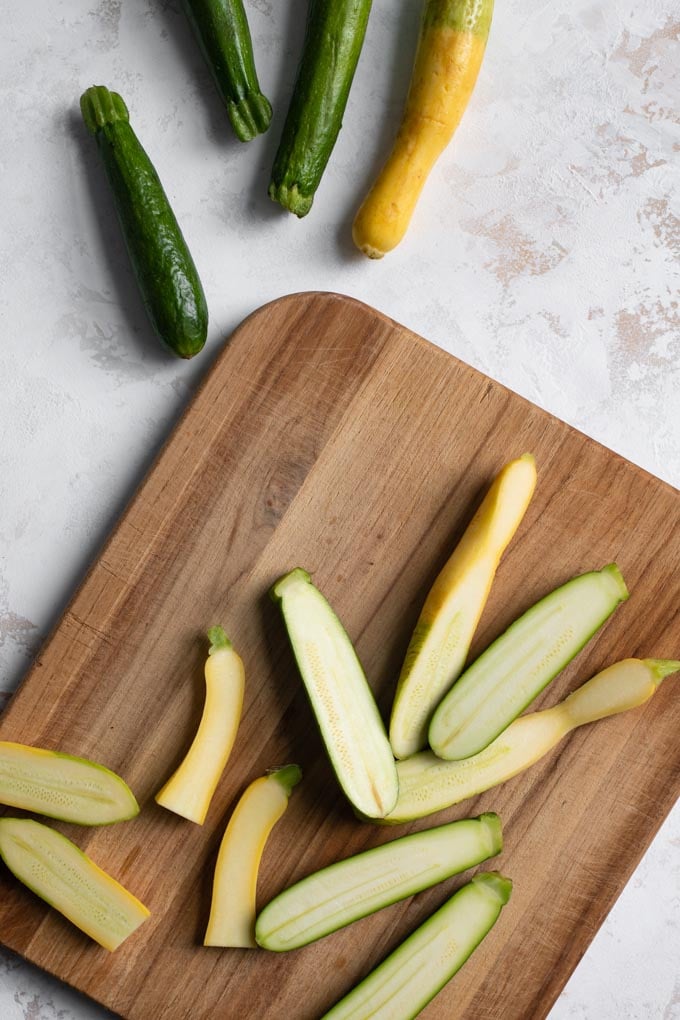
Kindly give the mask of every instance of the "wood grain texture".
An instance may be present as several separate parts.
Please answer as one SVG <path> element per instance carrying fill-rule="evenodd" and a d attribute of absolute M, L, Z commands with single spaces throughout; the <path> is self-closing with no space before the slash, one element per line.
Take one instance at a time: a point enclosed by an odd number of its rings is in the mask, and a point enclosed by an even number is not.
<path fill-rule="evenodd" d="M 515 882 L 514 896 L 482 948 L 423 1013 L 427 1020 L 526 1020 L 545 1016 L 677 796 L 680 771 L 680 691 L 671 677 L 647 707 L 576 731 L 535 767 L 496 790 L 408 827 L 381 828 L 357 822 L 340 793 L 323 750 L 268 586 L 296 564 L 308 569 L 347 627 L 386 715 L 410 634 L 426 592 L 495 473 L 507 460 L 529 450 L 536 454 L 540 482 L 527 516 L 502 563 L 473 646 L 473 655 L 536 599 L 575 574 L 617 560 L 633 595 L 536 704 L 552 704 L 604 665 L 624 656 L 680 657 L 680 536 L 677 492 L 366 306 L 335 295 L 303 294 L 273 302 L 248 319 L 228 343 L 0 721 L 0 737 L 96 758 L 125 775 L 144 807 L 138 820 L 98 831 L 58 826 L 149 906 L 153 917 L 116 954 L 106 954 L 0 871 L 0 938 L 4 944 L 131 1020 L 218 1020 L 245 1016 L 265 1020 L 315 1020 L 465 880 L 458 877 L 292 954 L 202 949 L 216 851 L 230 810 L 247 783 L 273 765 L 298 761 L 305 774 L 265 851 L 258 890 L 262 904 L 286 885 L 334 859 L 434 823 L 495 809 L 503 818 L 506 846 L 496 865 Z M 151 799 L 184 754 L 200 716 L 207 626 L 222 623 L 247 665 L 246 705 L 234 752 L 202 829 L 165 811 Z"/>

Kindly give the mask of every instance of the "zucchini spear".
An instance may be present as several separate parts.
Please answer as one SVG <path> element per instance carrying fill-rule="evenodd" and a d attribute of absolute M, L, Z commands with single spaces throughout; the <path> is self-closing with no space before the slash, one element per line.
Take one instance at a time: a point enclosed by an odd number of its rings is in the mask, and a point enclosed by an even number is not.
<path fill-rule="evenodd" d="M 512 891 L 512 882 L 495 872 L 479 874 L 459 890 L 343 999 L 324 1016 L 321 1020 L 413 1020 L 463 965 L 496 922 Z"/>
<path fill-rule="evenodd" d="M 285 890 L 271 901 L 258 916 L 256 927 L 256 941 L 264 948 L 276 951 L 291 950 L 312 942 L 380 909 L 430 887 L 499 853 L 502 847 L 501 821 L 497 815 L 489 813 L 476 818 L 465 819 L 403 837 L 333 864 L 311 875 Z"/>
<path fill-rule="evenodd" d="M 511 723 L 573 658 L 629 594 L 617 564 L 610 564 L 601 570 L 580 575 L 550 593 L 528 610 L 485 650 L 462 675 L 436 709 L 429 728 L 429 742 L 432 749 L 440 758 L 457 760 L 470 757 L 483 749 Z"/>
<path fill-rule="evenodd" d="M 251 36 L 243 0 L 183 0 L 186 12 L 225 105 L 234 131 L 240 141 L 245 142 L 266 131 L 270 124 L 272 109 L 268 100 L 261 92 L 255 66 Z"/>
<path fill-rule="evenodd" d="M 200 725 L 188 753 L 178 768 L 154 798 L 158 804 L 197 824 L 203 824 L 215 790 L 232 751 L 241 717 L 245 680 L 242 660 L 233 648 L 223 629 L 217 625 L 207 632 L 211 643 L 205 666 L 206 696 Z"/>
<path fill-rule="evenodd" d="M 255 948 L 256 895 L 259 866 L 266 842 L 273 827 L 285 812 L 291 792 L 301 779 L 302 773 L 297 765 L 289 765 L 270 772 L 251 783 L 241 797 L 228 823 L 220 848 L 215 870 L 210 917 L 204 941 L 205 946 Z"/>
<path fill-rule="evenodd" d="M 309 573 L 297 567 L 278 580 L 271 589 L 272 598 L 279 603 L 297 663 L 328 754 L 342 789 L 357 811 L 368 818 L 378 818 L 387 814 L 396 804 L 398 787 L 395 763 L 380 714 L 355 651 L 341 623 L 324 597 L 312 583 Z"/>
<path fill-rule="evenodd" d="M 478 622 L 486 602 L 500 559 L 520 524 L 533 494 L 536 482 L 536 468 L 533 456 L 527 453 L 505 465 L 497 476 L 459 543 L 438 576 L 425 602 L 407 650 L 398 683 L 390 723 L 390 742 L 396 758 L 405 758 L 426 747 L 430 720 L 438 704 L 461 672 Z"/>
<path fill-rule="evenodd" d="M 389 824 L 395 824 L 426 816 L 466 800 L 502 783 L 528 768 L 546 754 L 567 734 L 575 728 L 642 705 L 654 694 L 665 677 L 680 670 L 680 661 L 626 659 L 609 666 L 584 684 L 556 706 L 518 718 L 483 751 L 463 761 L 443 761 L 431 752 L 422 752 L 397 764 L 400 788 L 396 808 L 383 820 Z"/>

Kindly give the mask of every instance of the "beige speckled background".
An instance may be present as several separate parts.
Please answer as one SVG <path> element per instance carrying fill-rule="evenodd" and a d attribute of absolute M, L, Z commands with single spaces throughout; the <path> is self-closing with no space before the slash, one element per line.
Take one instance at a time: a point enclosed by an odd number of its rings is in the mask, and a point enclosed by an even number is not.
<path fill-rule="evenodd" d="M 340 140 L 310 216 L 302 223 L 282 214 L 264 195 L 298 55 L 306 0 L 251 0 L 247 3 L 263 85 L 277 110 L 271 133 L 245 147 L 235 142 L 178 4 L 161 0 L 39 0 L 5 5 L 0 53 L 0 316 L 3 326 L 0 362 L 0 709 L 224 338 L 243 316 L 268 299 L 294 290 L 338 289 L 368 302 L 675 485 L 680 485 L 680 189 L 679 185 L 680 15 L 677 0 L 534 0 L 499 0 L 481 79 L 455 142 L 437 167 L 404 246 L 378 265 L 356 256 L 349 240 L 350 217 L 389 144 L 405 94 L 421 5 L 419 0 L 376 0 Z M 130 273 L 92 141 L 86 137 L 77 112 L 78 94 L 93 82 L 113 85 L 125 95 L 136 126 L 165 183 L 202 275 L 212 315 L 208 348 L 190 365 L 169 359 L 151 337 Z M 552 1020 L 673 1020 L 680 1017 L 679 813 L 669 819 L 554 1009 Z M 95 1020 L 103 1012 L 15 958 L 0 951 L 0 1020 Z"/>

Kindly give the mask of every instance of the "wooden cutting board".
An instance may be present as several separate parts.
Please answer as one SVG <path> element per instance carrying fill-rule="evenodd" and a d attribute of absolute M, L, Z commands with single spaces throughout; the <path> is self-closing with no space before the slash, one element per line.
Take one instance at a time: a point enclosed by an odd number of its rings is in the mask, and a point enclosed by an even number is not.
<path fill-rule="evenodd" d="M 501 566 L 475 641 L 473 655 L 538 598 L 574 574 L 617 560 L 633 595 L 539 701 L 550 705 L 606 664 L 625 656 L 680 657 L 680 540 L 679 493 L 375 311 L 341 296 L 311 293 L 278 300 L 249 317 L 228 343 L 0 721 L 0 737 L 92 757 L 123 773 L 144 807 L 138 820 L 99 830 L 59 827 L 150 906 L 152 917 L 115 955 L 100 949 L 0 870 L 0 937 L 6 945 L 130 1020 L 223 1020 L 315 1020 L 466 880 L 460 876 L 290 955 L 202 948 L 217 847 L 230 811 L 246 784 L 271 766 L 297 761 L 306 775 L 266 848 L 259 884 L 261 902 L 319 866 L 409 831 L 409 827 L 383 828 L 357 822 L 340 794 L 320 742 L 268 586 L 293 565 L 306 566 L 345 622 L 386 715 L 403 654 L 426 592 L 494 475 L 505 461 L 529 449 L 536 454 L 540 480 L 533 503 Z M 495 809 L 503 818 L 506 847 L 494 865 L 515 880 L 513 898 L 483 946 L 421 1015 L 430 1019 L 528 1020 L 545 1016 L 675 800 L 680 770 L 680 689 L 671 677 L 646 707 L 576 731 L 534 768 L 496 790 L 410 827 L 414 828 Z M 201 714 L 207 626 L 222 622 L 246 662 L 246 707 L 233 756 L 202 829 L 159 808 L 151 798 L 184 754 Z"/>

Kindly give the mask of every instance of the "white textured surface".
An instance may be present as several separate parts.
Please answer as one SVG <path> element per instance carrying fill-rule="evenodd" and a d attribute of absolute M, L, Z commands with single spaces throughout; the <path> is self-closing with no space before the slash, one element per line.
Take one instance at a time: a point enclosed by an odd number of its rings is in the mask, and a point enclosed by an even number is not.
<path fill-rule="evenodd" d="M 675 485 L 680 484 L 680 396 L 678 127 L 672 116 L 680 104 L 677 0 L 556 0 L 552 4 L 500 0 L 480 82 L 455 143 L 435 171 L 406 243 L 382 263 L 370 264 L 354 254 L 348 238 L 351 216 L 393 133 L 408 79 L 421 3 L 377 0 L 339 143 L 310 217 L 301 222 L 285 215 L 264 196 L 302 36 L 305 0 L 251 0 L 248 4 L 262 84 L 277 109 L 272 132 L 244 147 L 235 141 L 180 10 L 162 0 L 36 0 L 5 5 L 0 43 L 0 280 L 0 428 L 0 691 L 11 691 L 228 332 L 251 310 L 282 293 L 310 289 L 340 290 L 365 300 Z M 199 266 L 212 315 L 207 350 L 191 364 L 170 359 L 151 336 L 131 276 L 93 143 L 80 124 L 77 97 L 91 83 L 106 83 L 124 94 L 135 126 L 159 171 Z M 665 825 L 550 1015 L 553 1020 L 679 1019 L 680 811 Z M 4 1020 L 84 1020 L 105 1013 L 9 954 L 0 952 L 0 1017 Z"/>

